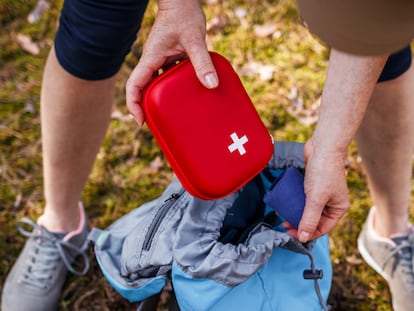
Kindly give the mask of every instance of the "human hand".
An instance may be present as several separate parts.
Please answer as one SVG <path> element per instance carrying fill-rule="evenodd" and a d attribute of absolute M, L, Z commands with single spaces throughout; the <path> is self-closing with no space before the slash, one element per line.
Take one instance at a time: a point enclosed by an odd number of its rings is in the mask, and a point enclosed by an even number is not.
<path fill-rule="evenodd" d="M 298 231 L 291 228 L 287 231 L 295 236 L 302 242 L 317 238 L 329 232 L 338 222 L 342 218 L 349 208 L 349 202 L 344 165 L 344 155 L 341 153 L 319 151 L 315 146 L 312 138 L 305 143 L 304 156 L 306 165 L 304 186 L 306 197 L 306 203 L 303 215 L 299 225 Z"/>
<path fill-rule="evenodd" d="M 210 57 L 205 40 L 206 34 L 206 23 L 205 16 L 200 4 L 199 0 L 160 0 L 157 17 L 143 49 L 143 53 L 139 62 L 131 74 L 126 85 L 126 98 L 128 110 L 132 113 L 139 124 L 143 124 L 144 120 L 143 112 L 140 106 L 141 98 L 143 89 L 151 79 L 154 73 L 164 65 L 173 62 L 177 59 L 186 55 L 190 58 L 200 82 L 207 88 L 214 88 L 218 86 L 218 79 L 216 71 Z"/>
<path fill-rule="evenodd" d="M 306 198 L 305 209 L 297 232 L 291 229 L 287 230 L 303 242 L 316 238 L 328 232 L 334 227 L 349 208 L 349 202 L 344 165 L 344 161 L 347 149 L 359 127 L 365 115 L 372 92 L 387 59 L 388 55 L 382 55 L 369 57 L 349 54 L 332 49 L 330 56 L 327 77 L 322 94 L 322 98 L 318 118 L 318 122 L 312 137 L 305 145 L 304 156 L 306 165 L 304 187 Z"/>

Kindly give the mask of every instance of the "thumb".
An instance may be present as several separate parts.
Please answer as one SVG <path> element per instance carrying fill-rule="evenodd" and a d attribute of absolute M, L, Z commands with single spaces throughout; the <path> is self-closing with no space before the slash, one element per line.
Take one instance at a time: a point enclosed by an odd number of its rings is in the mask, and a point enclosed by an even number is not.
<path fill-rule="evenodd" d="M 301 242 L 304 243 L 313 238 L 320 222 L 323 209 L 318 206 L 318 204 L 311 204 L 312 200 L 307 199 L 303 214 L 298 229 L 298 237 Z"/>
<path fill-rule="evenodd" d="M 194 44 L 189 48 L 187 50 L 187 54 L 190 59 L 193 66 L 196 72 L 196 74 L 199 80 L 206 88 L 210 89 L 218 87 L 219 81 L 218 76 L 210 55 L 208 51 L 207 47 L 204 42 L 198 46 Z"/>

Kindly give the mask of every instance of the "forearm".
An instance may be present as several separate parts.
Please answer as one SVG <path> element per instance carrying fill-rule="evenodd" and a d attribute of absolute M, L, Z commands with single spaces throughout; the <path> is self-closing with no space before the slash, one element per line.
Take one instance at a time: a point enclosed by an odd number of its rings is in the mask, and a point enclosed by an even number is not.
<path fill-rule="evenodd" d="M 353 138 L 364 116 L 371 94 L 387 58 L 387 55 L 371 57 L 356 56 L 333 50 L 331 51 L 330 60 L 325 86 L 323 91 L 318 123 L 313 136 L 314 147 L 323 153 L 345 154 L 346 150 Z"/>
<path fill-rule="evenodd" d="M 373 90 L 386 60 L 387 56 L 365 57 L 346 54 L 333 50 L 331 54 L 327 77 L 323 93 L 318 123 L 311 139 L 306 143 L 304 153 L 306 164 L 305 182 L 306 204 L 304 212 L 299 228 L 299 239 L 303 242 L 322 235 L 330 231 L 337 223 L 349 208 L 348 190 L 344 170 L 344 159 L 346 155 L 346 151 L 356 132 L 363 118 Z"/>
<path fill-rule="evenodd" d="M 158 8 L 159 10 L 172 9 L 177 9 L 186 10 L 186 8 L 190 8 L 189 9 L 197 7 L 197 8 L 201 8 L 201 1 L 199 0 L 159 0 L 158 3 Z"/>

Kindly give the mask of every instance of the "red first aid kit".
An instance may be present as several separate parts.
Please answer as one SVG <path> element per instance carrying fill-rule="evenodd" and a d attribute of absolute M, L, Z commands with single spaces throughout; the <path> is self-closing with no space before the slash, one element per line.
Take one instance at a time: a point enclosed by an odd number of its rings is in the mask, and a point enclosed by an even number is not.
<path fill-rule="evenodd" d="M 273 140 L 261 120 L 255 108 L 236 73 L 226 58 L 214 52 L 210 52 L 211 57 L 218 74 L 219 86 L 214 89 L 207 89 L 198 80 L 194 69 L 188 58 L 168 69 L 152 80 L 148 86 L 144 89 L 142 106 L 148 126 L 174 172 L 187 191 L 194 196 L 204 199 L 217 199 L 225 196 L 237 190 L 258 174 L 267 164 L 273 154 Z"/>

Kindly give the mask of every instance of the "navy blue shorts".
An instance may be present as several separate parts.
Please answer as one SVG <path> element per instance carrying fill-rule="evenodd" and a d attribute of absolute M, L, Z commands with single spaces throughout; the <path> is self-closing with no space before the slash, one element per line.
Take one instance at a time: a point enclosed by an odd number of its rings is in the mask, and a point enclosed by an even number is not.
<path fill-rule="evenodd" d="M 412 60 L 412 54 L 411 47 L 407 46 L 401 50 L 391 55 L 388 59 L 378 80 L 378 82 L 382 82 L 387 81 L 394 79 L 398 77 L 408 70 L 411 64 Z"/>
<path fill-rule="evenodd" d="M 57 58 L 62 67 L 74 76 L 88 80 L 99 80 L 108 78 L 117 73 L 136 38 L 147 4 L 149 0 L 65 0 L 62 8 L 59 27 L 56 34 L 55 47 Z"/>

